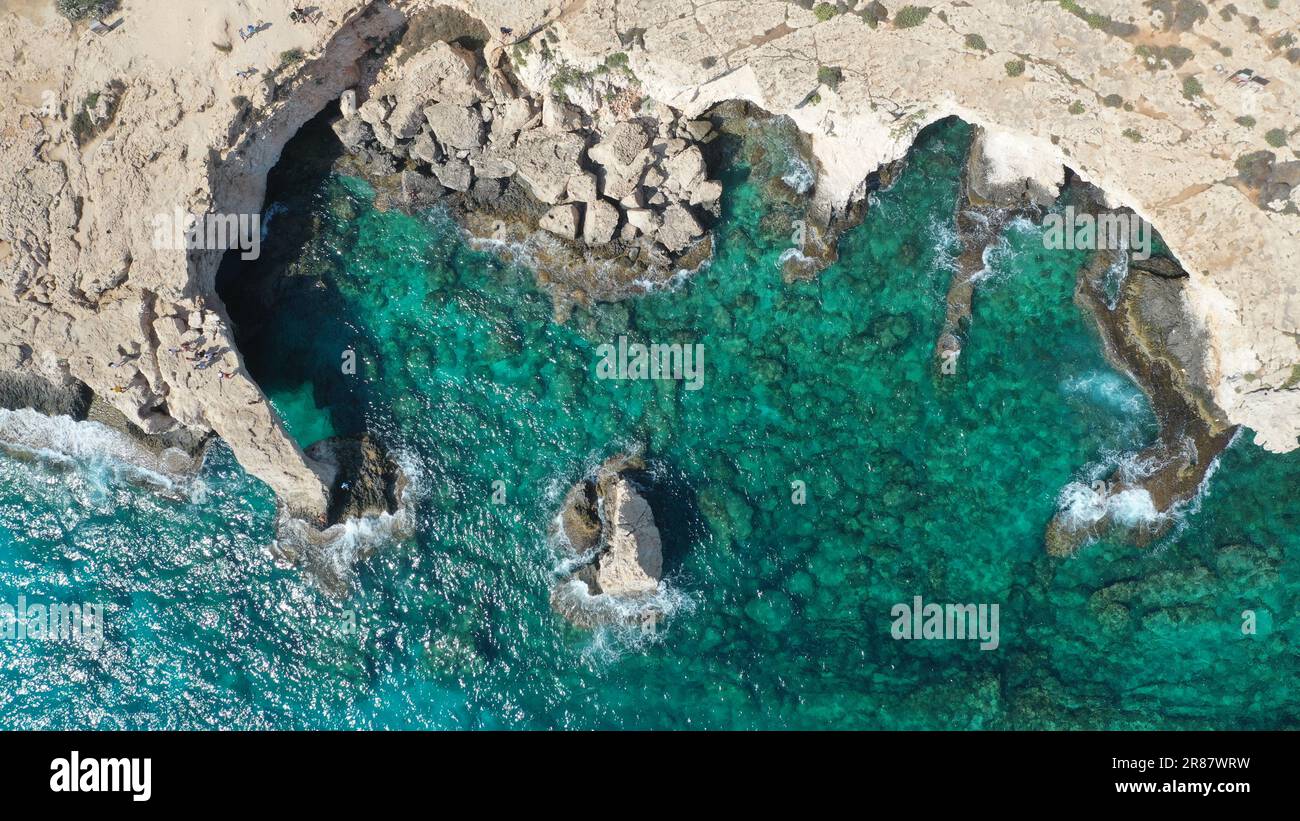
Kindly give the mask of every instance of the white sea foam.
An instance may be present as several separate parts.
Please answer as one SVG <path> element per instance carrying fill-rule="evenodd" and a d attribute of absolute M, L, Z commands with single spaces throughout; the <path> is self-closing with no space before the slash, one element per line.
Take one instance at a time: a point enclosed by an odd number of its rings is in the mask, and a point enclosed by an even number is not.
<path fill-rule="evenodd" d="M 995 278 L 998 273 L 1015 270 L 1019 267 L 1013 264 L 1017 254 L 1011 241 L 1013 236 L 1025 232 L 1038 229 L 1027 217 L 1018 216 L 1013 218 L 1004 225 L 995 241 L 985 246 L 981 258 L 982 268 L 971 277 L 972 282 L 978 283 Z M 984 214 L 976 212 L 971 215 L 987 224 L 987 219 Z"/>
<path fill-rule="evenodd" d="M 397 511 L 351 518 L 322 530 L 316 529 L 312 524 L 282 513 L 277 524 L 275 541 L 271 546 L 272 553 L 287 565 L 300 567 L 330 595 L 341 598 L 349 591 L 355 578 L 357 565 L 375 552 L 389 547 L 410 537 L 415 519 L 414 509 L 427 490 L 427 476 L 419 459 L 402 450 L 393 450 L 392 455 L 407 480 Z"/>
<path fill-rule="evenodd" d="M 350 590 L 355 578 L 357 565 L 375 552 L 401 541 L 410 534 L 411 513 L 407 504 L 394 513 L 385 513 L 349 519 L 319 532 L 309 523 L 283 514 L 278 522 L 275 542 L 271 546 L 272 553 L 287 566 L 298 566 L 330 596 L 343 599 Z"/>
<path fill-rule="evenodd" d="M 1209 496 L 1211 479 L 1215 476 L 1221 464 L 1222 455 L 1235 446 L 1241 437 L 1243 430 L 1239 428 L 1221 454 L 1215 456 L 1207 468 L 1204 476 L 1195 493 L 1190 499 L 1178 502 L 1171 506 L 1168 515 L 1174 517 L 1177 525 L 1164 542 L 1171 543 L 1181 536 L 1191 518 L 1200 512 L 1204 500 Z"/>
<path fill-rule="evenodd" d="M 796 260 L 802 263 L 811 261 L 811 258 L 804 254 L 800 248 L 792 247 L 782 251 L 777 260 L 777 266 L 780 270 L 790 260 Z"/>
<path fill-rule="evenodd" d="M 1109 310 L 1115 310 L 1124 282 L 1128 276 L 1130 256 L 1127 237 L 1124 238 L 1124 248 L 1115 254 L 1115 259 L 1108 268 L 1103 279 L 1103 289 L 1107 297 L 1107 302 Z"/>
<path fill-rule="evenodd" d="M 816 183 L 816 176 L 813 170 L 805 161 L 798 157 L 790 157 L 787 163 L 787 169 L 780 179 L 797 194 L 805 194 Z"/>
<path fill-rule="evenodd" d="M 673 274 L 664 280 L 655 280 L 647 278 L 637 278 L 632 281 L 633 285 L 645 293 L 666 292 L 676 292 L 695 274 L 706 269 L 711 263 L 711 259 L 703 261 L 696 269 L 679 269 Z"/>
<path fill-rule="evenodd" d="M 556 599 L 596 617 L 599 623 L 593 628 L 590 640 L 583 650 L 583 658 L 589 663 L 599 665 L 613 662 L 629 651 L 638 652 L 662 641 L 673 619 L 693 613 L 698 605 L 698 597 L 681 590 L 667 580 L 661 581 L 655 594 L 631 599 L 622 599 L 602 594 L 592 596 L 582 581 L 573 580 L 562 583 Z"/>
<path fill-rule="evenodd" d="M 1125 527 L 1134 528 L 1158 523 L 1164 518 L 1156 509 L 1150 493 L 1145 488 L 1130 488 L 1111 495 L 1107 498 L 1107 506 L 1111 513 L 1115 522 Z"/>
<path fill-rule="evenodd" d="M 513 263 L 533 269 L 538 268 L 536 254 L 539 245 L 537 240 L 532 236 L 523 240 L 508 240 L 485 237 L 478 237 L 462 231 L 466 243 L 474 250 L 491 253 Z"/>
<path fill-rule="evenodd" d="M 957 231 L 952 219 L 935 218 L 930 220 L 925 231 L 925 236 L 930 242 L 930 247 L 934 250 L 933 264 L 937 270 L 956 272 L 961 246 Z"/>
<path fill-rule="evenodd" d="M 1086 530 L 1109 514 L 1115 524 L 1132 529 L 1143 529 L 1152 532 L 1171 521 L 1175 526 L 1160 541 L 1166 545 L 1176 541 L 1186 528 L 1189 518 L 1199 512 L 1203 501 L 1208 496 L 1210 482 L 1220 466 L 1221 454 L 1212 460 L 1196 492 L 1191 498 L 1174 503 L 1164 512 L 1157 511 L 1149 491 L 1135 485 L 1162 468 L 1166 462 L 1153 456 L 1143 457 L 1135 451 L 1111 456 L 1090 466 L 1083 481 L 1070 482 L 1058 495 L 1058 510 L 1063 526 L 1074 531 Z M 1116 493 L 1106 493 L 1103 483 L 1112 473 L 1129 488 Z M 1240 438 L 1239 430 L 1224 450 L 1231 448 Z M 1189 439 L 1187 446 L 1194 447 Z"/>
<path fill-rule="evenodd" d="M 1113 408 L 1129 416 L 1141 415 L 1146 406 L 1143 394 L 1130 380 L 1118 373 L 1111 371 L 1092 371 L 1079 376 L 1073 376 L 1063 381 L 1061 385 L 1063 392 L 1085 398 L 1095 403 Z"/>
<path fill-rule="evenodd" d="M 144 483 L 164 491 L 181 491 L 187 487 L 189 476 L 186 471 L 171 469 L 180 465 L 193 466 L 188 456 L 182 459 L 167 450 L 158 455 L 126 434 L 95 421 L 79 421 L 67 416 L 46 416 L 30 409 L 10 410 L 0 408 L 0 443 L 13 454 L 53 466 L 76 469 L 94 486 L 103 489 L 120 482 Z"/>
<path fill-rule="evenodd" d="M 287 206 L 282 203 L 277 201 L 272 203 L 266 210 L 261 219 L 261 239 L 265 241 L 269 233 L 271 223 L 273 219 L 281 213 L 285 213 L 289 210 Z"/>
<path fill-rule="evenodd" d="M 1126 489 L 1117 493 L 1106 493 L 1091 485 L 1080 482 L 1072 482 L 1065 486 L 1058 497 L 1058 507 L 1063 525 L 1068 529 L 1076 532 L 1088 529 L 1109 515 L 1115 523 L 1128 528 L 1153 528 L 1163 522 L 1168 516 L 1157 511 L 1150 494 L 1146 489 L 1138 487 Z"/>

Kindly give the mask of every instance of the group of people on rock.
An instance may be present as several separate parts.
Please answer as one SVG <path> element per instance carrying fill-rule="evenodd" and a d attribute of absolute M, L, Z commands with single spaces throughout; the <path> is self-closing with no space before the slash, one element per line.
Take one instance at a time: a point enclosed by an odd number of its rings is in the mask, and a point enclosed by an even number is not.
<path fill-rule="evenodd" d="M 216 364 L 222 353 L 217 347 L 208 348 L 204 346 L 205 339 L 202 335 L 194 339 L 181 342 L 179 347 L 168 348 L 168 352 L 178 356 L 183 356 L 188 361 L 194 364 L 195 370 L 202 371 Z M 218 376 L 223 380 L 233 378 L 235 371 L 221 371 Z"/>

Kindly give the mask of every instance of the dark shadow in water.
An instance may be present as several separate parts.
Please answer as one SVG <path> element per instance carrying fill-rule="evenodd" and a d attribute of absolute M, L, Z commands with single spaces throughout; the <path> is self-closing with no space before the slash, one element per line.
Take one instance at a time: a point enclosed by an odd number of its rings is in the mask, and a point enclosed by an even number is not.
<path fill-rule="evenodd" d="M 315 405 L 329 415 L 329 424 L 338 435 L 356 434 L 366 431 L 367 387 L 360 378 L 343 374 L 344 352 L 352 350 L 359 361 L 373 352 L 373 344 L 362 328 L 348 321 L 346 306 L 334 283 L 331 257 L 315 245 L 321 219 L 319 202 L 342 148 L 329 123 L 339 115 L 334 104 L 306 124 L 285 146 L 280 162 L 270 171 L 262 213 L 264 236 L 259 260 L 241 261 L 237 252 L 226 254 L 217 274 L 217 290 L 228 311 L 238 345 L 253 377 L 267 393 L 310 390 Z M 299 441 L 304 448 L 314 442 Z"/>
<path fill-rule="evenodd" d="M 631 477 L 642 491 L 654 514 L 663 549 L 663 575 L 668 579 L 683 565 L 690 545 L 706 544 L 712 535 L 700 510 L 697 493 L 683 472 L 670 462 L 651 456 L 654 469 L 653 474 L 641 471 L 632 472 Z"/>

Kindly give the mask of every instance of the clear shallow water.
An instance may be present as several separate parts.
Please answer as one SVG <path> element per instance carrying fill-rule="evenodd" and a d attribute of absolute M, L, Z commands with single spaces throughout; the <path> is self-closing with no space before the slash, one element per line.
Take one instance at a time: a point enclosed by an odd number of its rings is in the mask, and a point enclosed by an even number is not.
<path fill-rule="evenodd" d="M 993 255 L 958 375 L 939 382 L 931 361 L 954 251 L 949 227 L 967 132 L 960 124 L 929 130 L 901 179 L 842 242 L 840 261 L 813 283 L 782 284 L 778 259 L 789 242 L 764 230 L 765 200 L 741 160 L 731 165 L 716 261 L 678 291 L 579 312 L 561 327 L 528 274 L 466 247 L 446 218 L 375 212 L 363 183 L 333 176 L 279 218 L 315 219 L 318 232 L 300 252 L 300 279 L 280 292 L 278 320 L 248 347 L 250 364 L 304 445 L 327 433 L 377 430 L 413 470 L 416 537 L 382 545 L 359 566 L 351 596 L 333 602 L 301 572 L 273 560 L 274 500 L 217 445 L 198 485 L 175 499 L 135 488 L 110 461 L 0 460 L 0 600 L 102 601 L 108 608 L 103 648 L 26 641 L 0 643 L 0 714 L 10 727 L 651 727 L 738 728 L 1283 727 L 1297 724 L 1296 672 L 1300 455 L 1268 456 L 1243 439 L 1225 455 L 1207 496 L 1174 542 L 1152 554 L 1101 544 L 1066 562 L 1044 556 L 1041 536 L 1062 486 L 1152 437 L 1155 421 L 1138 391 L 1109 369 L 1070 295 L 1080 255 L 1044 250 L 1036 228 L 1020 223 Z M 574 630 L 549 610 L 556 558 L 544 535 L 567 485 L 606 456 L 639 444 L 659 477 L 652 499 L 664 537 L 673 611 L 655 633 Z M 693 393 L 673 383 L 596 381 L 596 346 L 624 334 L 641 341 L 703 343 L 706 385 Z M 889 608 L 918 594 L 930 601 L 1000 604 L 1000 649 L 981 653 L 974 642 L 893 641 Z M 1243 637 L 1240 613 L 1259 613 L 1259 635 Z M 341 352 L 358 351 L 358 374 L 341 373 Z M 806 505 L 791 502 L 793 481 L 807 483 Z M 493 481 L 504 482 L 508 504 L 492 504 Z"/>

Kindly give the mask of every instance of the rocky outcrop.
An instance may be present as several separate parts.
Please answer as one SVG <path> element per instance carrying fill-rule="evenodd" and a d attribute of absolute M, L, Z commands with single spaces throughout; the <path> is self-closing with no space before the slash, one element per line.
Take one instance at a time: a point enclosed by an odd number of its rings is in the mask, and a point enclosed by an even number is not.
<path fill-rule="evenodd" d="M 639 458 L 619 456 L 605 462 L 592 477 L 585 478 L 572 487 L 557 518 L 558 539 L 568 554 L 572 572 L 556 586 L 551 599 L 555 609 L 577 625 L 589 626 L 616 613 L 620 619 L 634 618 L 653 607 L 649 598 L 658 592 L 663 573 L 662 545 L 651 508 L 639 489 L 636 476 L 644 477 L 644 465 Z M 605 597 L 604 605 L 591 603 L 591 597 Z"/>
<path fill-rule="evenodd" d="M 1205 332 L 1191 320 L 1186 277 L 1168 275 L 1179 266 L 1168 258 L 1156 265 L 1162 273 L 1153 273 L 1131 261 L 1112 308 L 1105 285 L 1109 271 L 1120 261 L 1115 251 L 1097 251 L 1079 273 L 1074 300 L 1095 320 L 1107 357 L 1118 370 L 1130 374 L 1156 409 L 1160 430 L 1156 441 L 1093 482 L 1074 482 L 1062 492 L 1058 511 L 1046 529 L 1045 542 L 1049 555 L 1068 556 L 1086 542 L 1112 535 L 1142 547 L 1156 542 L 1175 526 L 1177 509 L 1190 503 L 1201 490 L 1218 457 L 1238 432 L 1214 401 L 1212 388 L 1205 379 L 1204 359 L 1209 353 Z"/>
<path fill-rule="evenodd" d="M 951 115 L 1013 137 L 1019 153 L 1063 165 L 1106 192 L 1110 205 L 1129 207 L 1153 225 L 1189 273 L 1186 291 L 1192 320 L 1210 333 L 1206 378 L 1230 420 L 1253 429 L 1258 444 L 1274 451 L 1300 447 L 1300 391 L 1292 376 L 1300 357 L 1300 295 L 1288 273 L 1300 267 L 1300 188 L 1292 180 L 1293 126 L 1300 67 L 1275 45 L 1296 23 L 1287 9 L 1225 5 L 1173 26 L 1171 6 L 1205 9 L 1202 3 L 1175 4 L 1117 0 L 1094 4 L 991 2 L 926 4 L 931 13 L 900 26 L 899 8 L 813 11 L 806 4 L 722 2 L 684 9 L 664 2 L 592 4 L 559 15 L 552 25 L 567 60 L 589 64 L 612 51 L 624 51 L 646 94 L 695 117 L 728 100 L 746 100 L 774 114 L 788 114 L 808 137 L 819 168 L 815 186 L 807 193 L 833 218 L 864 196 L 870 173 L 903 157 L 919 129 Z M 1249 175 L 1238 167 L 1262 150 L 1275 154 L 1274 170 L 1264 161 Z M 1229 82 L 1234 70 L 1252 67 L 1268 84 Z M 802 252 L 816 258 L 825 245 Z"/>
<path fill-rule="evenodd" d="M 955 229 L 962 247 L 957 259 L 946 297 L 945 320 L 935 348 L 935 366 L 941 375 L 955 375 L 971 322 L 974 296 L 979 277 L 985 270 L 985 255 L 989 247 L 998 241 L 1007 223 L 1018 216 L 1036 216 L 1055 202 L 1065 178 L 1065 169 L 1050 158 L 1028 152 L 1013 138 L 976 126 L 968 151 L 954 219 Z"/>
<path fill-rule="evenodd" d="M 1052 154 L 1036 151 L 1034 146 L 1008 133 L 976 126 L 970 147 L 964 181 L 964 195 L 971 206 L 1005 209 L 1047 208 L 1053 205 L 1065 180 L 1065 168 Z"/>
<path fill-rule="evenodd" d="M 396 460 L 369 434 L 352 437 L 335 437 L 317 442 L 306 450 L 307 455 L 326 468 L 330 476 L 330 504 L 328 516 L 330 522 L 340 522 L 350 519 L 398 513 L 407 481 Z"/>
<path fill-rule="evenodd" d="M 403 39 L 371 86 L 348 91 L 364 99 L 353 116 L 333 125 L 343 144 L 369 176 L 379 179 L 401 171 L 403 192 L 419 188 L 406 178 L 417 174 L 437 181 L 469 232 L 493 239 L 522 238 L 539 229 L 561 241 L 530 260 L 541 267 L 539 278 L 558 299 L 615 299 L 700 262 L 710 251 L 705 225 L 718 213 L 722 184 L 711 179 L 699 143 L 714 136 L 709 120 L 686 120 L 666 105 L 638 111 L 614 110 L 607 100 L 621 92 L 635 93 L 635 76 L 606 67 L 601 75 L 584 76 L 565 68 L 565 85 L 554 81 L 535 90 L 518 73 L 524 58 L 510 56 L 498 40 L 476 49 L 453 43 Z M 432 65 L 445 67 L 435 82 L 422 77 Z M 404 195 L 404 206 L 428 200 Z M 583 276 L 596 265 L 602 276 Z"/>
<path fill-rule="evenodd" d="M 188 248 L 161 241 L 158 219 L 180 213 L 256 215 L 262 207 L 266 176 L 284 144 L 303 123 L 357 82 L 365 56 L 403 20 L 392 8 L 357 0 L 320 0 L 320 26 L 295 26 L 284 17 L 246 43 L 236 35 L 244 21 L 215 6 L 188 19 L 155 2 L 132 3 L 126 24 L 100 37 L 53 14 L 28 16 L 0 10 L 0 83 L 15 93 L 0 106 L 0 273 L 0 350 L 11 352 L 0 368 L 59 382 L 75 379 L 145 434 L 198 437 L 214 432 L 225 439 L 244 468 L 268 484 L 290 513 L 323 523 L 329 502 L 321 473 L 291 438 L 247 371 L 233 338 L 213 282 L 225 248 Z"/>
<path fill-rule="evenodd" d="M 73 429 L 53 419 L 43 421 L 41 417 L 61 418 L 68 423 L 95 423 L 118 436 L 98 436 L 99 441 L 123 460 L 171 479 L 187 479 L 198 473 L 211 433 L 180 428 L 149 434 L 127 418 L 112 404 L 99 397 L 85 384 L 68 375 L 58 382 L 32 373 L 0 371 L 0 414 L 4 415 L 0 436 L 6 443 L 36 451 L 51 450 L 75 457 L 82 448 L 75 434 L 69 439 L 61 439 L 61 431 Z M 96 433 L 86 432 L 80 438 L 94 441 Z"/>

